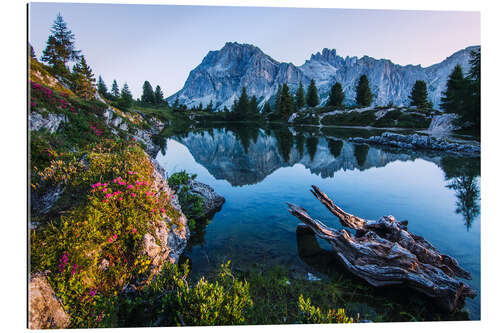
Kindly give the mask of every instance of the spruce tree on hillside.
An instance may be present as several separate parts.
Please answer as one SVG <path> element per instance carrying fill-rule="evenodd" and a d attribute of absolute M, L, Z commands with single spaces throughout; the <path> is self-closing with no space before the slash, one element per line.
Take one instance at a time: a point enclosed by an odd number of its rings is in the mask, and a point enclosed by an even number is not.
<path fill-rule="evenodd" d="M 308 87 L 307 91 L 306 102 L 308 106 L 313 107 L 317 106 L 319 103 L 319 99 L 317 90 L 314 79 L 311 79 L 311 81 Z"/>
<path fill-rule="evenodd" d="M 97 85 L 97 90 L 100 95 L 105 98 L 107 98 L 108 94 L 108 91 L 104 81 L 100 75 L 99 74 Z"/>
<path fill-rule="evenodd" d="M 31 58 L 36 59 L 36 55 L 34 50 L 31 44 L 29 42 L 28 44 L 30 55 Z"/>
<path fill-rule="evenodd" d="M 150 105 L 154 105 L 155 103 L 155 97 L 153 89 L 149 81 L 145 81 L 143 85 L 143 92 L 141 98 L 141 102 L 144 104 Z"/>
<path fill-rule="evenodd" d="M 55 73 L 61 75 L 67 75 L 69 72 L 66 66 L 69 61 L 75 61 L 79 59 L 80 51 L 75 49 L 74 42 L 74 34 L 68 28 L 61 15 L 62 14 L 58 14 L 50 30 L 51 34 L 48 39 L 46 48 L 43 53 L 41 60 L 51 65 Z"/>
<path fill-rule="evenodd" d="M 332 87 L 330 91 L 329 98 L 329 105 L 335 107 L 341 107 L 344 99 L 344 92 L 343 92 L 341 84 L 337 81 Z"/>
<path fill-rule="evenodd" d="M 163 94 L 159 85 L 157 85 L 155 89 L 154 96 L 154 104 L 157 105 L 161 105 L 163 102 L 163 98 L 164 100 Z"/>
<path fill-rule="evenodd" d="M 421 80 L 417 80 L 414 85 L 411 92 L 411 95 L 409 96 L 410 100 L 410 104 L 411 106 L 415 106 L 419 109 L 425 109 L 429 107 L 428 95 L 427 90 L 427 86 L 425 82 Z"/>
<path fill-rule="evenodd" d="M 461 66 L 458 63 L 454 68 L 447 82 L 447 86 L 445 91 L 442 96 L 440 105 L 443 110 L 448 113 L 453 113 L 462 114 L 464 110 L 465 98 L 466 87 L 467 83 L 464 78 Z"/>
<path fill-rule="evenodd" d="M 118 99 L 120 96 L 120 91 L 116 80 L 113 80 L 111 91 L 111 95 L 114 99 Z"/>
<path fill-rule="evenodd" d="M 373 97 L 369 86 L 369 82 L 367 76 L 363 74 L 360 78 L 356 89 L 356 101 L 359 106 L 364 107 L 368 106 L 371 104 Z"/>
<path fill-rule="evenodd" d="M 302 81 L 300 81 L 298 90 L 297 90 L 296 94 L 295 101 L 297 108 L 298 109 L 302 108 L 305 104 L 305 93 Z"/>
<path fill-rule="evenodd" d="M 131 106 L 133 101 L 133 97 L 131 92 L 129 88 L 127 83 L 125 83 L 121 91 L 120 101 L 120 106 L 126 109 L 130 107 Z"/>
<path fill-rule="evenodd" d="M 293 99 L 289 92 L 289 88 L 287 84 L 285 82 L 282 87 L 282 90 L 280 98 L 279 109 L 277 109 L 277 111 L 283 119 L 288 119 L 293 112 L 295 111 L 295 107 Z"/>
<path fill-rule="evenodd" d="M 95 80 L 94 75 L 91 69 L 86 62 L 85 57 L 81 56 L 79 62 L 74 65 L 72 75 L 72 82 L 73 88 L 77 95 L 87 100 L 94 99 L 96 91 L 95 86 Z"/>

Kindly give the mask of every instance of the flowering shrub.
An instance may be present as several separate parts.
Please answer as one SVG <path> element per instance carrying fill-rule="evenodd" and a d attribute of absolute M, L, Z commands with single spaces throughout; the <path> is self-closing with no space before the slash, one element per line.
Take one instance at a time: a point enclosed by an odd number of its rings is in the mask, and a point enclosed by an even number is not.
<path fill-rule="evenodd" d="M 151 221 L 169 221 L 179 223 L 180 214 L 170 203 L 170 193 L 160 192 L 156 189 L 152 166 L 147 156 L 135 143 L 105 140 L 101 143 L 90 145 L 84 152 L 86 167 L 78 163 L 77 173 L 72 172 L 74 166 L 70 159 L 56 159 L 40 173 L 44 181 L 61 182 L 68 187 L 65 193 L 71 197 L 75 192 L 84 190 L 85 199 L 78 200 L 79 204 L 67 213 L 40 230 L 32 231 L 31 238 L 32 269 L 37 270 L 50 270 L 49 279 L 57 295 L 71 315 L 73 327 L 105 327 L 113 319 L 114 298 L 122 286 L 130 280 L 146 278 L 150 267 L 150 260 L 142 251 L 142 239 L 147 232 L 153 235 Z M 63 175 L 62 170 L 69 170 L 67 178 Z"/>
<path fill-rule="evenodd" d="M 35 109 L 44 108 L 53 111 L 63 112 L 65 110 L 76 113 L 75 107 L 68 101 L 69 95 L 64 93 L 56 93 L 51 89 L 42 85 L 30 80 L 30 92 L 31 96 L 30 105 L 32 110 Z"/>

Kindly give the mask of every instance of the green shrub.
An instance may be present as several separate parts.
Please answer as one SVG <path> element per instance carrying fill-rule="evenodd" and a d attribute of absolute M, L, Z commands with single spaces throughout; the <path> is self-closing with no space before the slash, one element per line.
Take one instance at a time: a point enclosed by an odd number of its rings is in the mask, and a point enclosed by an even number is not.
<path fill-rule="evenodd" d="M 298 323 L 307 324 L 334 323 L 352 323 L 354 322 L 353 318 L 348 317 L 345 312 L 342 308 L 337 310 L 333 309 L 324 312 L 319 308 L 311 304 L 310 298 L 304 299 L 303 295 L 300 295 L 297 305 L 299 310 Z"/>
<path fill-rule="evenodd" d="M 189 269 L 186 263 L 181 268 L 168 262 L 160 273 L 155 277 L 151 283 L 134 296 L 125 298 L 120 301 L 119 318 L 119 326 L 164 326 L 179 326 L 240 325 L 246 323 L 246 317 L 251 310 L 253 303 L 250 297 L 248 284 L 234 277 L 229 267 L 230 261 L 221 266 L 215 280 L 211 282 L 202 277 L 195 285 L 188 282 Z"/>
<path fill-rule="evenodd" d="M 186 217 L 196 219 L 201 217 L 203 213 L 203 204 L 204 202 L 202 197 L 198 195 L 190 193 L 190 188 L 188 185 L 189 180 L 193 180 L 198 176 L 195 174 L 190 175 L 184 170 L 173 174 L 168 178 L 169 187 L 170 186 L 176 191 L 181 207 Z"/>

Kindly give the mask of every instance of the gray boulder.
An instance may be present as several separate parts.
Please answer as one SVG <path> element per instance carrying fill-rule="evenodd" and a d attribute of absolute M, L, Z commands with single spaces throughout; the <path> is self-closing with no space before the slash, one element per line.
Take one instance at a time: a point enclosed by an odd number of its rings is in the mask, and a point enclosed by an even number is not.
<path fill-rule="evenodd" d="M 189 188 L 189 193 L 199 196 L 203 199 L 203 211 L 202 215 L 194 217 L 200 219 L 206 218 L 217 212 L 222 206 L 225 202 L 225 198 L 215 192 L 213 188 L 206 184 L 204 184 L 195 180 L 189 180 L 188 184 Z"/>
<path fill-rule="evenodd" d="M 49 114 L 46 118 L 39 113 L 33 112 L 29 115 L 30 130 L 34 131 L 36 130 L 47 129 L 51 134 L 57 131 L 61 123 L 67 122 L 67 116 L 60 114 Z"/>
<path fill-rule="evenodd" d="M 28 321 L 28 325 L 30 329 L 62 328 L 66 328 L 70 323 L 70 317 L 64 310 L 61 304 L 56 297 L 55 294 L 44 273 L 38 273 L 31 276 L 29 283 L 28 298 L 29 298 Z"/>

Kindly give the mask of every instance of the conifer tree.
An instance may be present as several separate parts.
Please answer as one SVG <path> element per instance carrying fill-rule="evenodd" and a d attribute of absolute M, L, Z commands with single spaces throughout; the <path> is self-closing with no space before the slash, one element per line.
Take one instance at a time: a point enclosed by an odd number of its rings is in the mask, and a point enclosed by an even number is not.
<path fill-rule="evenodd" d="M 281 109 L 280 102 L 281 104 L 281 100 L 282 90 L 283 88 L 281 84 L 278 84 L 278 87 L 275 100 L 275 110 L 278 114 L 279 113 Z"/>
<path fill-rule="evenodd" d="M 120 101 L 120 105 L 125 108 L 129 108 L 132 104 L 133 100 L 133 97 L 131 92 L 127 83 L 125 83 L 121 91 Z"/>
<path fill-rule="evenodd" d="M 97 90 L 98 92 L 102 97 L 107 98 L 108 94 L 107 86 L 106 85 L 104 81 L 100 75 L 99 74 L 97 85 Z"/>
<path fill-rule="evenodd" d="M 31 44 L 29 42 L 28 45 L 30 52 L 30 57 L 34 59 L 36 59 L 36 55 L 34 50 Z"/>
<path fill-rule="evenodd" d="M 417 80 L 414 85 L 412 89 L 411 95 L 409 96 L 410 100 L 410 104 L 411 106 L 415 106 L 420 109 L 424 109 L 429 107 L 427 88 L 425 81 L 419 80 Z"/>
<path fill-rule="evenodd" d="M 253 95 L 250 101 L 249 110 L 250 114 L 253 116 L 257 115 L 259 112 L 258 108 L 258 104 L 257 99 L 255 95 Z"/>
<path fill-rule="evenodd" d="M 272 110 L 269 102 L 266 102 L 263 109 L 263 114 L 268 114 L 272 113 Z"/>
<path fill-rule="evenodd" d="M 454 68 L 447 82 L 447 86 L 445 91 L 442 96 L 440 105 L 443 110 L 448 113 L 452 113 L 463 114 L 464 109 L 466 86 L 467 83 L 464 78 L 461 66 L 458 63 Z"/>
<path fill-rule="evenodd" d="M 297 90 L 296 94 L 295 101 L 297 108 L 298 109 L 302 108 L 305 104 L 305 93 L 302 81 L 300 81 L 298 90 Z"/>
<path fill-rule="evenodd" d="M 344 93 L 341 86 L 340 82 L 336 82 L 332 87 L 330 91 L 329 98 L 329 105 L 333 106 L 334 107 L 341 107 L 344 99 Z"/>
<path fill-rule="evenodd" d="M 48 39 L 46 48 L 43 53 L 42 61 L 46 62 L 52 66 L 56 73 L 56 74 L 65 75 L 69 73 L 66 66 L 69 61 L 78 60 L 79 58 L 80 51 L 75 49 L 74 42 L 74 34 L 69 30 L 60 13 L 59 13 L 50 30 L 51 34 Z"/>
<path fill-rule="evenodd" d="M 236 108 L 235 112 L 238 120 L 242 120 L 246 118 L 249 112 L 250 104 L 247 92 L 246 91 L 246 87 L 243 87 L 242 90 L 240 97 L 236 105 Z"/>
<path fill-rule="evenodd" d="M 369 82 L 367 76 L 363 74 L 360 78 L 356 89 L 356 101 L 359 106 L 363 107 L 368 106 L 371 104 L 373 97 L 369 86 Z"/>
<path fill-rule="evenodd" d="M 311 79 L 311 81 L 308 87 L 307 91 L 306 102 L 308 106 L 313 107 L 317 106 L 319 103 L 319 99 L 317 90 L 314 79 Z"/>
<path fill-rule="evenodd" d="M 287 119 L 288 119 L 291 114 L 295 111 L 293 99 L 289 92 L 289 88 L 287 84 L 285 82 L 282 87 L 282 90 L 280 98 L 279 109 L 277 109 L 278 113 L 280 114 L 282 118 Z"/>
<path fill-rule="evenodd" d="M 141 102 L 144 104 L 154 105 L 155 103 L 155 97 L 153 89 L 149 81 L 145 81 L 143 85 L 143 92 L 141 98 Z"/>
<path fill-rule="evenodd" d="M 208 112 L 213 112 L 213 103 L 211 99 L 209 103 L 207 106 L 205 111 Z"/>
<path fill-rule="evenodd" d="M 179 108 L 179 99 L 177 96 L 176 98 L 173 105 L 173 109 L 176 110 Z"/>
<path fill-rule="evenodd" d="M 96 90 L 95 87 L 95 80 L 94 75 L 91 69 L 86 62 L 85 57 L 81 56 L 79 62 L 74 65 L 72 75 L 72 82 L 73 88 L 78 95 L 87 100 L 89 100 L 95 97 Z"/>
<path fill-rule="evenodd" d="M 164 100 L 163 94 L 159 85 L 157 85 L 155 89 L 154 96 L 154 104 L 159 105 L 161 105 L 163 102 L 163 98 Z"/>
<path fill-rule="evenodd" d="M 111 91 L 111 96 L 117 99 L 120 97 L 120 91 L 116 80 L 113 80 Z"/>
<path fill-rule="evenodd" d="M 480 129 L 481 97 L 481 86 L 480 79 L 481 75 L 480 71 L 481 63 L 481 49 L 477 50 L 479 51 L 472 50 L 470 54 L 470 59 L 469 63 L 471 66 L 468 74 L 466 78 L 469 83 L 469 90 L 470 88 L 469 97 L 467 100 L 467 111 L 462 118 L 462 120 L 467 121 L 471 121 L 474 127 L 479 131 Z"/>

